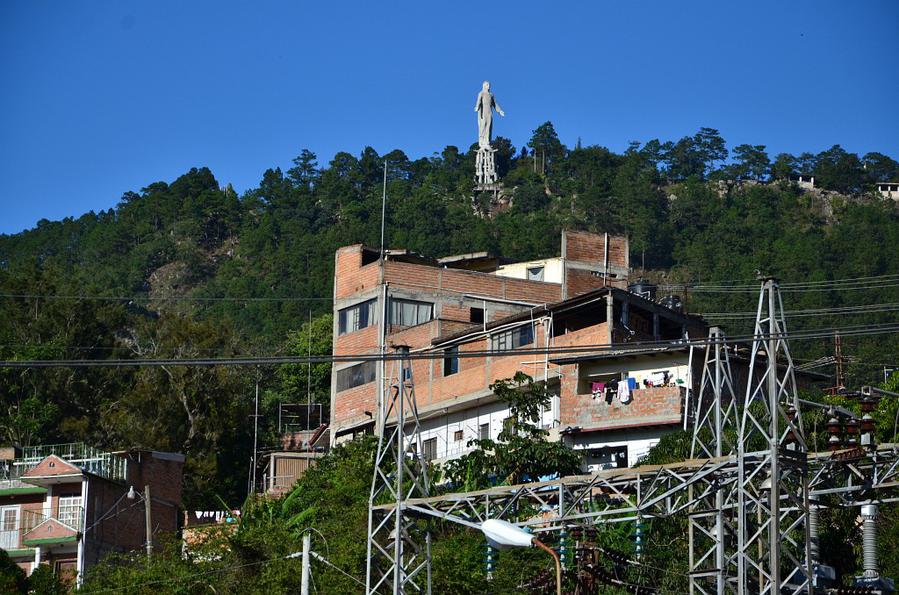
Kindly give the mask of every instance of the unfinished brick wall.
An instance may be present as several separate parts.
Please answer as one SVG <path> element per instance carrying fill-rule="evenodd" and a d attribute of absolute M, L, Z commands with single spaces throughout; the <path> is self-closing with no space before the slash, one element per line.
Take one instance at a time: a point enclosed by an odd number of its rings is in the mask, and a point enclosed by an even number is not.
<path fill-rule="evenodd" d="M 536 303 L 551 303 L 561 299 L 561 284 L 530 281 L 497 276 L 489 273 L 443 268 L 401 262 L 389 261 L 385 265 L 385 279 L 390 286 L 425 292 L 449 293 L 459 296 L 464 294 L 484 296 Z"/>
<path fill-rule="evenodd" d="M 565 259 L 565 282 L 566 296 L 570 298 L 609 285 L 623 289 L 627 287 L 629 268 L 629 248 L 628 239 L 623 236 L 609 235 L 608 267 L 609 279 L 605 277 L 606 254 L 605 249 L 606 234 L 595 234 L 586 232 L 564 231 L 562 239 L 563 245 L 562 253 Z"/>
<path fill-rule="evenodd" d="M 637 389 L 631 392 L 631 400 L 624 405 L 618 398 L 613 398 L 609 401 L 602 397 L 594 398 L 592 394 L 578 394 L 577 389 L 577 380 L 576 365 L 569 365 L 563 370 L 562 393 L 560 408 L 562 426 L 578 426 L 584 429 L 610 429 L 650 425 L 658 425 L 680 423 L 685 390 L 681 387 L 660 387 Z"/>
<path fill-rule="evenodd" d="M 364 291 L 378 285 L 380 281 L 380 268 L 377 262 L 372 263 L 362 266 L 362 244 L 339 248 L 335 254 L 334 293 L 335 299 L 342 299 Z"/>
<path fill-rule="evenodd" d="M 379 347 L 379 338 L 380 326 L 376 324 L 354 332 L 338 336 L 334 339 L 333 354 L 339 356 L 373 352 L 377 351 Z"/>
<path fill-rule="evenodd" d="M 567 261 L 574 261 L 603 266 L 605 261 L 605 234 L 599 234 L 577 231 L 563 231 L 563 253 Z M 609 234 L 609 263 L 610 269 L 620 269 L 627 270 L 629 266 L 629 245 L 627 237 Z"/>

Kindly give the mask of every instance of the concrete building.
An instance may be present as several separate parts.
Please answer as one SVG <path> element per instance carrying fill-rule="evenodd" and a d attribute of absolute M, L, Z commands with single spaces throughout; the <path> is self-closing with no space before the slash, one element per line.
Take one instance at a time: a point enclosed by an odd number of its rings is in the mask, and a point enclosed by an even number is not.
<path fill-rule="evenodd" d="M 546 383 L 554 398 L 542 415 L 542 424 L 553 437 L 585 451 L 585 469 L 634 464 L 664 433 L 683 425 L 687 389 L 699 375 L 690 368 L 691 356 L 681 339 L 707 335 L 707 325 L 699 318 L 683 314 L 676 299 L 655 302 L 654 286 L 632 286 L 628 292 L 628 248 L 626 238 L 600 234 L 564 232 L 560 257 L 513 264 L 482 252 L 433 260 L 403 251 L 388 251 L 382 260 L 378 252 L 359 245 L 338 249 L 335 272 L 334 355 L 374 354 L 398 345 L 443 354 L 442 358 L 412 360 L 416 397 L 422 422 L 423 451 L 428 459 L 439 462 L 469 453 L 468 441 L 474 438 L 496 439 L 510 414 L 506 405 L 497 401 L 488 385 L 521 371 Z M 377 392 L 382 375 L 391 375 L 391 365 L 368 361 L 336 363 L 332 375 L 331 440 L 339 442 L 374 429 Z M 572 354 L 552 355 L 533 353 L 547 347 L 572 349 Z M 639 349 L 640 342 L 668 342 L 652 349 Z M 470 352 L 490 352 L 488 356 L 466 357 Z"/>
<path fill-rule="evenodd" d="M 132 500 L 127 497 L 131 487 L 140 495 L 148 483 L 151 488 L 151 509 L 154 539 L 161 533 L 179 529 L 183 458 L 181 454 L 139 450 L 109 453 L 79 443 L 31 447 L 21 449 L 13 447 L 0 449 L 0 545 L 20 567 L 29 573 L 40 564 L 48 564 L 62 576 L 74 581 L 108 552 L 141 549 L 146 543 L 145 508 L 138 495 Z"/>
<path fill-rule="evenodd" d="M 899 182 L 885 182 L 877 184 L 877 191 L 885 198 L 899 201 Z"/>
<path fill-rule="evenodd" d="M 510 263 L 483 253 L 463 255 L 435 260 L 403 250 L 389 250 L 382 257 L 379 251 L 359 245 L 340 248 L 335 255 L 333 355 L 375 354 L 394 345 L 406 345 L 414 350 L 430 348 L 435 340 L 455 334 L 488 330 L 497 321 L 604 287 L 626 287 L 628 270 L 628 243 L 625 237 L 579 232 L 562 232 L 560 257 L 524 263 Z M 333 443 L 373 429 L 377 389 L 384 370 L 375 361 L 338 363 L 332 368 L 331 433 Z M 448 382 L 425 392 L 430 378 L 439 379 L 443 376 L 423 362 L 416 362 L 415 371 L 421 405 L 440 407 L 440 403 L 467 391 Z"/>
<path fill-rule="evenodd" d="M 258 491 L 268 496 L 278 497 L 288 492 L 298 480 L 326 454 L 329 446 L 330 436 L 327 423 L 322 423 L 311 429 L 281 430 L 280 448 L 263 454 L 260 460 L 263 466 L 261 485 L 257 486 Z"/>

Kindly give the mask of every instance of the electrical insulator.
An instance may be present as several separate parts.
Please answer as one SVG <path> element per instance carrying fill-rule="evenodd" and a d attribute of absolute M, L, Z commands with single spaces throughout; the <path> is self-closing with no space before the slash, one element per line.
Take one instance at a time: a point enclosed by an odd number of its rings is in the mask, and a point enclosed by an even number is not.
<path fill-rule="evenodd" d="M 831 409 L 831 416 L 826 425 L 827 431 L 829 435 L 828 443 L 828 447 L 832 452 L 841 448 L 841 440 L 840 436 L 841 432 L 841 424 L 838 418 L 834 415 Z"/>
<path fill-rule="evenodd" d="M 569 552 L 568 533 L 566 529 L 562 528 L 560 532 L 559 548 L 558 552 L 562 568 L 566 568 L 569 561 Z"/>
<path fill-rule="evenodd" d="M 485 558 L 486 573 L 486 577 L 488 581 L 492 580 L 495 567 L 495 560 L 496 550 L 488 543 L 486 547 Z"/>
<path fill-rule="evenodd" d="M 641 557 L 643 552 L 643 541 L 644 533 L 642 519 L 638 517 L 636 521 L 635 528 L 635 554 L 637 558 Z"/>
<path fill-rule="evenodd" d="M 846 424 L 846 446 L 853 447 L 858 445 L 858 440 L 860 424 L 858 420 L 852 417 Z"/>

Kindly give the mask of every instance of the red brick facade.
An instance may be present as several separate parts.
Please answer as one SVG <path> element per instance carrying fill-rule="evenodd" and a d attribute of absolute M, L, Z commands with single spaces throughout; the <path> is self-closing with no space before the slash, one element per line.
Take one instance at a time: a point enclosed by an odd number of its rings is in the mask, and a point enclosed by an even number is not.
<path fill-rule="evenodd" d="M 483 325 L 527 311 L 527 304 L 545 305 L 605 287 L 627 285 L 628 243 L 626 237 L 566 231 L 563 235 L 561 248 L 562 282 L 536 281 L 484 272 L 439 266 L 420 257 L 390 252 L 385 260 L 381 260 L 377 252 L 358 245 L 341 248 L 336 252 L 334 290 L 335 304 L 334 355 L 378 353 L 385 311 L 381 302 L 385 289 L 391 299 L 406 299 L 433 304 L 433 321 L 410 328 L 390 326 L 384 338 L 386 350 L 401 344 L 415 350 L 431 346 L 437 338 L 470 331 L 483 331 Z M 514 350 L 507 356 L 459 358 L 457 373 L 444 377 L 444 360 L 414 360 L 412 365 L 417 399 L 421 410 L 455 406 L 489 393 L 488 386 L 497 379 L 509 377 L 520 370 L 540 378 L 544 372 L 544 364 L 531 354 L 516 355 Z M 336 364 L 333 371 L 331 421 L 334 438 L 353 428 L 370 426 L 376 407 L 377 381 L 338 391 L 337 376 L 353 362 Z M 341 335 L 338 331 L 339 311 L 370 299 L 377 299 L 377 317 L 368 327 Z M 579 337 L 597 344 L 608 343 L 608 327 L 599 327 L 590 333 L 558 337 L 555 343 L 577 341 Z M 463 351 L 491 349 L 489 340 L 481 336 L 463 341 L 457 347 Z M 544 328 L 539 321 L 535 326 L 534 343 L 523 347 L 529 349 L 544 346 Z M 391 375 L 392 366 L 388 362 L 385 373 Z M 475 311 L 483 310 L 483 322 Z M 558 375 L 555 367 L 549 375 Z"/>

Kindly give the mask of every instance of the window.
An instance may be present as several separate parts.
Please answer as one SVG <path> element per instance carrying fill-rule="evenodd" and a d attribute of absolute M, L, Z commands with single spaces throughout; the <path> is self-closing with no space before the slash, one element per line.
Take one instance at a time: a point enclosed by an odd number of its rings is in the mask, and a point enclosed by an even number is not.
<path fill-rule="evenodd" d="M 508 434 L 515 432 L 516 420 L 512 415 L 508 417 L 504 418 L 502 423 L 503 427 L 503 431 Z"/>
<path fill-rule="evenodd" d="M 0 549 L 12 550 L 19 547 L 19 534 L 20 506 L 10 506 L 0 507 Z"/>
<path fill-rule="evenodd" d="M 391 299 L 390 304 L 390 313 L 389 320 L 390 324 L 400 326 L 415 326 L 432 320 L 433 305 L 431 303 L 400 299 Z"/>
<path fill-rule="evenodd" d="M 463 430 L 456 430 L 454 433 L 454 441 L 458 442 L 463 440 L 464 433 Z"/>
<path fill-rule="evenodd" d="M 336 374 L 336 390 L 339 392 L 375 381 L 376 365 L 374 361 L 367 361 L 350 367 L 338 370 Z"/>
<path fill-rule="evenodd" d="M 58 520 L 63 523 L 78 530 L 81 528 L 82 499 L 80 494 L 62 494 L 59 498 L 59 507 Z"/>
<path fill-rule="evenodd" d="M 485 312 L 483 308 L 473 307 L 470 310 L 470 322 L 475 323 L 483 323 L 485 319 Z"/>
<path fill-rule="evenodd" d="M 443 376 L 449 376 L 455 374 L 459 371 L 459 367 L 458 346 L 453 346 L 444 350 L 443 371 Z"/>
<path fill-rule="evenodd" d="M 533 343 L 534 337 L 533 325 L 529 324 L 491 336 L 491 349 L 494 351 L 503 351 L 512 349 Z"/>
<path fill-rule="evenodd" d="M 437 458 L 437 438 L 430 438 L 423 441 L 423 453 L 425 461 L 431 461 Z"/>
<path fill-rule="evenodd" d="M 377 322 L 377 300 L 373 299 L 339 310 L 338 315 L 338 335 L 342 335 L 363 329 Z"/>
<path fill-rule="evenodd" d="M 536 267 L 527 267 L 527 279 L 531 281 L 544 281 L 544 266 L 540 266 Z"/>
<path fill-rule="evenodd" d="M 479 425 L 479 440 L 485 440 L 490 439 L 490 426 L 489 422 Z"/>

